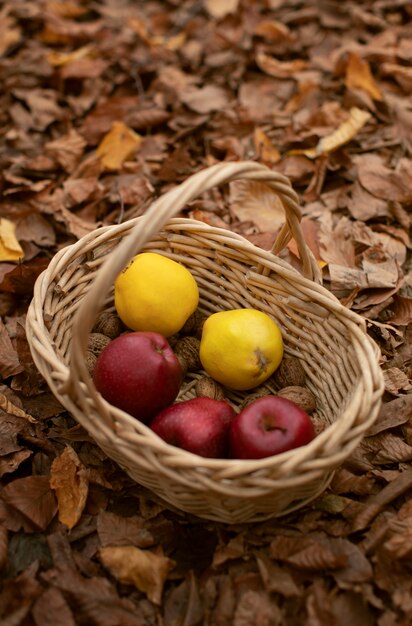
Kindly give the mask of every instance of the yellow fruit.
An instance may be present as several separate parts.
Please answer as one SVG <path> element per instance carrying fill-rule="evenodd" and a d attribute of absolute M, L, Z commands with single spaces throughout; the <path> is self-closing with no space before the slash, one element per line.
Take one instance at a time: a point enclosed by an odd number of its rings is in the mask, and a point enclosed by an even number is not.
<path fill-rule="evenodd" d="M 179 263 L 160 254 L 148 252 L 136 255 L 118 276 L 115 282 L 115 307 L 119 316 L 125 325 L 134 331 L 153 331 L 168 337 L 178 332 L 198 306 L 199 294 L 197 283 L 190 271 Z"/>
<path fill-rule="evenodd" d="M 208 317 L 204 324 L 200 347 L 200 360 L 207 373 L 217 381 L 234 390 L 246 390 L 254 388 L 266 380 L 277 368 L 283 358 L 283 342 L 281 332 L 278 326 L 266 313 L 253 309 L 237 309 L 215 313 Z"/>

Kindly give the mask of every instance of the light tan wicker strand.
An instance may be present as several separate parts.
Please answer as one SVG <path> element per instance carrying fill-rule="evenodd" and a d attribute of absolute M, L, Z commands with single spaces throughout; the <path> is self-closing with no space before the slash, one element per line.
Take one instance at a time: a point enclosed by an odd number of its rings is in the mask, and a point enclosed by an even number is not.
<path fill-rule="evenodd" d="M 307 504 L 327 487 L 337 466 L 351 454 L 377 416 L 383 391 L 383 377 L 379 365 L 377 347 L 366 334 L 364 320 L 343 306 L 321 283 L 319 267 L 305 244 L 299 223 L 301 216 L 297 197 L 287 178 L 256 162 L 218 164 L 199 172 L 155 201 L 143 216 L 120 225 L 102 228 L 57 253 L 37 281 L 27 317 L 27 335 L 35 362 L 54 394 L 91 435 L 99 446 L 135 480 L 150 489 L 178 510 L 190 512 L 201 517 L 227 523 L 258 521 L 289 512 Z M 223 309 L 247 307 L 259 308 L 272 316 L 282 329 L 286 353 L 299 357 L 307 374 L 308 386 L 317 398 L 316 419 L 324 421 L 326 428 L 308 445 L 273 457 L 247 461 L 202 458 L 166 444 L 142 423 L 104 401 L 97 392 L 85 366 L 85 353 L 89 333 L 100 308 L 113 305 L 113 283 L 116 276 L 133 255 L 142 250 L 157 251 L 184 264 L 194 275 L 199 285 L 201 310 L 207 314 Z M 285 209 L 286 222 L 270 252 L 258 248 L 237 234 L 193 220 L 175 217 L 189 201 L 216 185 L 221 185 L 237 178 L 264 182 L 278 195 Z M 277 255 L 292 237 L 296 240 L 303 265 L 303 276 Z M 194 397 L 193 378 L 188 377 L 183 384 L 179 399 Z M 245 394 L 232 394 L 228 394 L 234 406 L 241 402 Z"/>

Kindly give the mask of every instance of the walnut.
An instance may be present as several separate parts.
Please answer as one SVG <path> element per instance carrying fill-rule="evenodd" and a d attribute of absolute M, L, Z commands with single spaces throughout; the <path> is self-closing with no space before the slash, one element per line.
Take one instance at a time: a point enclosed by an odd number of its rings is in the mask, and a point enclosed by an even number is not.
<path fill-rule="evenodd" d="M 201 369 L 202 367 L 199 356 L 200 341 L 196 337 L 191 336 L 187 337 L 183 337 L 177 340 L 173 347 L 173 349 L 181 365 L 184 376 L 189 371 L 195 371 Z"/>
<path fill-rule="evenodd" d="M 196 382 L 195 387 L 195 392 L 198 397 L 206 397 L 218 400 L 224 400 L 225 396 L 223 389 L 215 380 L 208 376 L 203 376 Z"/>
<path fill-rule="evenodd" d="M 123 324 L 118 315 L 112 312 L 106 311 L 102 311 L 98 316 L 91 332 L 100 333 L 109 337 L 113 339 L 120 335 L 123 329 Z"/>
<path fill-rule="evenodd" d="M 284 357 L 279 366 L 271 377 L 279 389 L 291 386 L 302 386 L 305 384 L 306 376 L 305 371 L 299 359 L 295 357 Z"/>
<path fill-rule="evenodd" d="M 89 335 L 88 344 L 88 350 L 93 353 L 97 357 L 107 345 L 111 342 L 110 338 L 103 334 L 94 332 Z"/>
<path fill-rule="evenodd" d="M 278 391 L 277 395 L 281 397 L 286 398 L 291 401 L 307 413 L 312 414 L 316 407 L 316 401 L 315 397 L 312 392 L 305 387 L 295 385 L 291 386 L 285 387 Z"/>
<path fill-rule="evenodd" d="M 240 410 L 242 410 L 252 403 L 253 402 L 258 399 L 269 395 L 273 395 L 267 390 L 263 389 L 259 390 L 258 390 L 253 393 L 247 395 L 243 400 L 240 405 Z"/>
<path fill-rule="evenodd" d="M 208 316 L 203 313 L 197 308 L 194 313 L 190 316 L 181 329 L 180 332 L 183 335 L 191 335 L 199 339 L 201 338 L 202 331 L 204 323 Z"/>
<path fill-rule="evenodd" d="M 97 360 L 97 358 L 96 354 L 95 354 L 89 350 L 88 350 L 86 354 L 86 365 L 90 376 L 94 376 L 93 375 Z"/>

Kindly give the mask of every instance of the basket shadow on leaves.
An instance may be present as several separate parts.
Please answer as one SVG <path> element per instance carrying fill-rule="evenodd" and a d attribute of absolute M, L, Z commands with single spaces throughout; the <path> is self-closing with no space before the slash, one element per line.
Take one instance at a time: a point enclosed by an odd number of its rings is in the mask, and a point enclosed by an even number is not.
<path fill-rule="evenodd" d="M 297 197 L 287 178 L 256 162 L 220 163 L 199 172 L 154 202 L 144 215 L 117 226 L 102 227 L 58 252 L 37 281 L 27 317 L 27 336 L 35 363 L 54 394 L 111 459 L 117 462 L 136 482 L 147 487 L 176 509 L 204 518 L 226 523 L 253 522 L 288 513 L 303 506 L 324 491 L 338 466 L 350 455 L 377 416 L 383 391 L 383 378 L 378 362 L 378 349 L 366 333 L 364 320 L 343 306 L 321 283 L 319 267 L 304 242 L 299 223 L 301 216 Z M 317 399 L 316 418 L 327 426 L 312 442 L 300 448 L 261 460 L 205 459 L 164 443 L 147 426 L 107 403 L 96 390 L 84 364 L 88 337 L 99 310 L 113 306 L 113 285 L 115 277 L 133 255 L 144 250 L 157 251 L 184 264 L 193 274 L 199 285 L 201 310 L 206 314 L 225 309 L 252 307 L 268 313 L 281 327 L 286 353 L 300 358 L 307 375 L 307 385 Z M 285 210 L 286 221 L 271 251 L 262 250 L 235 233 L 194 220 L 174 217 L 188 202 L 210 188 L 239 178 L 264 182 L 280 197 Z M 303 263 L 303 276 L 277 255 L 291 237 L 295 238 Z M 189 376 L 184 382 L 178 399 L 193 397 L 193 380 Z M 231 396 L 231 401 L 240 403 L 245 393 Z"/>

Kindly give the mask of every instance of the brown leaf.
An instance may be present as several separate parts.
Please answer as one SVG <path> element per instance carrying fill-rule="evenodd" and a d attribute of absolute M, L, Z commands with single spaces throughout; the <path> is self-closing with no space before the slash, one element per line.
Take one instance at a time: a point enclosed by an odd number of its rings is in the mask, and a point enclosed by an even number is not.
<path fill-rule="evenodd" d="M 34 88 L 28 90 L 18 89 L 13 92 L 16 97 L 24 101 L 29 108 L 32 116 L 31 126 L 34 130 L 43 131 L 54 122 L 63 118 L 64 113 L 57 102 L 57 92 L 50 89 Z"/>
<path fill-rule="evenodd" d="M 311 543 L 311 544 L 286 559 L 287 562 L 301 570 L 334 570 L 343 568 L 346 565 L 347 561 L 346 555 L 337 553 L 327 545 L 322 545 L 322 543 Z"/>
<path fill-rule="evenodd" d="M 113 122 L 117 120 L 124 119 L 128 113 L 138 110 L 140 105 L 139 98 L 135 96 L 114 96 L 100 102 L 86 117 L 80 130 L 80 134 L 89 144 L 94 145 L 98 143 L 104 135 L 110 131 Z"/>
<path fill-rule="evenodd" d="M 256 63 L 261 70 L 265 73 L 276 78 L 285 79 L 294 77 L 294 74 L 307 68 L 307 62 L 302 59 L 295 59 L 291 61 L 280 61 L 274 57 L 272 57 L 263 52 L 258 52 L 256 56 Z"/>
<path fill-rule="evenodd" d="M 389 308 L 390 314 L 390 323 L 394 325 L 406 326 L 412 322 L 412 298 L 405 297 L 398 294 L 396 294 L 392 303 Z"/>
<path fill-rule="evenodd" d="M 66 172 L 71 173 L 73 172 L 85 150 L 86 145 L 87 145 L 85 140 L 75 129 L 71 129 L 68 133 L 55 140 L 46 143 L 45 148 L 46 152 L 55 158 L 57 162 L 61 165 Z"/>
<path fill-rule="evenodd" d="M 67 446 L 60 456 L 56 457 L 52 463 L 50 477 L 50 486 L 55 492 L 58 505 L 58 512 L 59 520 L 71 530 L 79 521 L 86 503 L 88 492 L 88 482 L 85 469 L 79 458 L 73 448 Z"/>
<path fill-rule="evenodd" d="M 112 626 L 116 625 L 133 626 L 146 626 L 147 623 L 144 618 L 144 612 L 140 605 L 125 597 L 120 597 L 114 587 L 107 578 L 99 577 L 83 577 L 71 566 L 63 565 L 57 569 L 49 570 L 45 575 L 45 579 L 49 578 L 52 586 L 60 590 L 74 612 L 76 619 L 76 623 L 89 626 Z"/>
<path fill-rule="evenodd" d="M 409 420 L 412 414 L 412 394 L 407 394 L 390 401 L 383 403 L 377 418 L 375 422 L 366 434 L 367 437 L 404 424 Z"/>
<path fill-rule="evenodd" d="M 228 94 L 226 90 L 216 85 L 210 84 L 198 89 L 192 87 L 180 94 L 180 98 L 183 103 L 195 112 L 202 114 L 206 114 L 223 109 L 229 102 Z"/>
<path fill-rule="evenodd" d="M 32 455 L 32 451 L 27 449 L 18 451 L 5 455 L 0 458 L 0 478 L 2 478 L 5 474 L 14 472 L 19 466 L 23 462 Z"/>
<path fill-rule="evenodd" d="M 259 22 L 254 29 L 254 35 L 262 37 L 268 40 L 277 42 L 282 41 L 291 42 L 295 40 L 295 37 L 288 26 L 280 21 L 272 19 L 264 19 Z"/>
<path fill-rule="evenodd" d="M 403 371 L 396 367 L 392 367 L 384 370 L 383 374 L 385 385 L 385 390 L 390 393 L 394 395 L 398 395 L 400 391 L 408 391 L 412 389 L 412 385 L 409 381 L 408 377 Z"/>
<path fill-rule="evenodd" d="M 260 554 L 256 559 L 265 588 L 269 592 L 273 592 L 278 593 L 286 597 L 294 597 L 302 595 L 299 588 L 290 573 L 284 568 L 269 560 L 266 554 Z"/>
<path fill-rule="evenodd" d="M 2 590 L 0 596 L 0 619 L 2 626 L 18 626 L 28 624 L 30 618 L 26 619 L 35 600 L 41 595 L 43 588 L 41 584 L 35 578 L 38 563 L 34 563 L 19 575 L 11 579 L 5 580 L 2 586 Z"/>
<path fill-rule="evenodd" d="M 37 258 L 26 262 L 20 263 L 16 266 L 3 264 L 4 274 L 0 271 L 0 291 L 11 293 L 21 296 L 30 295 L 32 294 L 34 284 L 38 276 L 49 264 L 49 258 Z"/>
<path fill-rule="evenodd" d="M 99 156 L 104 167 L 109 170 L 115 170 L 120 169 L 124 162 L 132 157 L 139 148 L 141 144 L 142 140 L 141 136 L 136 133 L 120 121 L 115 121 L 112 125 L 111 129 L 102 140 L 96 150 L 96 154 Z"/>
<path fill-rule="evenodd" d="M 88 58 L 83 58 L 73 59 L 72 61 L 65 64 L 58 70 L 58 72 L 62 80 L 75 79 L 98 79 L 106 70 L 110 64 L 108 61 L 100 58 Z"/>
<path fill-rule="evenodd" d="M 344 268 L 350 268 L 354 269 L 356 267 L 355 256 L 355 247 L 353 239 L 352 223 L 348 219 L 343 217 L 333 226 L 325 221 L 321 221 L 318 236 L 319 254 L 322 260 L 333 266 L 341 266 L 344 272 Z M 333 269 L 329 268 L 332 273 Z M 366 286 L 366 281 L 363 281 Z"/>
<path fill-rule="evenodd" d="M 389 432 L 383 432 L 372 437 L 365 438 L 360 445 L 361 447 L 373 461 L 376 464 L 382 464 L 400 462 L 407 462 L 412 460 L 412 447 L 407 444 L 403 439 Z"/>
<path fill-rule="evenodd" d="M 23 367 L 20 363 L 16 350 L 11 340 L 6 327 L 0 319 L 0 376 L 4 379 L 23 371 Z"/>
<path fill-rule="evenodd" d="M 391 558 L 409 560 L 412 556 L 412 526 L 409 525 L 402 529 L 400 529 L 396 532 L 383 544 L 383 548 L 388 552 Z"/>
<path fill-rule="evenodd" d="M 142 550 L 132 545 L 127 546 L 101 548 L 98 553 L 103 564 L 120 582 L 133 585 L 142 592 L 146 593 L 149 599 L 156 604 L 160 604 L 162 596 L 164 584 L 170 571 L 174 566 L 174 562 L 168 558 L 154 553 L 147 550 Z"/>
<path fill-rule="evenodd" d="M 48 476 L 34 475 L 16 479 L 5 486 L 1 492 L 1 497 L 9 507 L 11 507 L 26 518 L 33 525 L 39 530 L 45 530 L 52 520 L 57 510 L 57 504 L 53 493 L 50 489 L 49 480 Z"/>
<path fill-rule="evenodd" d="M 233 622 L 233 626 L 261 626 L 275 623 L 279 624 L 283 621 L 281 611 L 275 602 L 271 602 L 269 595 L 262 591 L 256 591 L 250 588 L 242 594 L 236 606 Z"/>
<path fill-rule="evenodd" d="M 227 544 L 219 546 L 215 551 L 213 558 L 212 567 L 216 568 L 227 562 L 229 560 L 241 558 L 245 552 L 244 536 L 240 534 L 231 539 Z"/>
<path fill-rule="evenodd" d="M 278 112 L 281 108 L 284 100 L 289 99 L 292 93 L 293 85 L 293 81 L 282 81 L 283 85 L 283 90 L 281 85 L 274 87 L 273 79 L 260 77 L 255 79 L 243 81 L 240 86 L 238 96 L 239 104 L 245 112 L 249 119 L 256 123 L 263 123 L 272 121 L 274 112 Z M 289 120 L 289 114 L 283 116 L 286 124 Z"/>
<path fill-rule="evenodd" d="M 280 160 L 281 156 L 279 150 L 275 147 L 270 139 L 266 133 L 261 129 L 257 127 L 254 132 L 254 139 L 255 151 L 259 160 L 266 164 L 276 163 Z"/>
<path fill-rule="evenodd" d="M 0 524 L 0 572 L 4 569 L 7 563 L 8 557 L 8 548 L 9 544 L 8 539 L 8 532 L 6 528 Z"/>
<path fill-rule="evenodd" d="M 239 0 L 205 0 L 205 7 L 208 12 L 211 16 L 215 18 L 220 19 L 224 17 L 229 14 L 236 12 L 238 8 Z"/>
<path fill-rule="evenodd" d="M 101 545 L 104 547 L 109 546 L 118 546 L 133 545 L 142 548 L 149 547 L 155 543 L 154 538 L 146 526 L 144 520 L 137 516 L 127 517 L 123 517 L 107 511 L 100 511 L 97 518 L 97 530 Z"/>
<path fill-rule="evenodd" d="M 263 183 L 251 181 L 234 181 L 230 183 L 230 210 L 238 220 L 243 222 L 250 221 L 257 227 L 260 232 L 276 232 L 285 221 L 285 212 L 281 201 L 277 195 L 273 193 L 269 187 Z"/>
<path fill-rule="evenodd" d="M 9 16 L 10 7 L 6 5 L 0 13 L 0 58 L 12 46 L 18 43 L 21 37 L 21 31 L 13 17 Z"/>
<path fill-rule="evenodd" d="M 405 203 L 412 201 L 412 162 L 408 159 L 400 159 L 395 170 L 388 168 L 378 154 L 370 153 L 354 157 L 354 162 L 357 167 L 358 177 L 360 182 L 363 187 L 376 197 L 397 202 Z"/>
<path fill-rule="evenodd" d="M 381 101 L 383 100 L 381 92 L 374 79 L 368 62 L 362 59 L 360 55 L 356 52 L 349 52 L 345 83 L 349 89 L 361 89 L 370 95 L 374 100 Z"/>
<path fill-rule="evenodd" d="M 49 587 L 36 601 L 33 607 L 32 612 L 33 618 L 36 626 L 76 626 L 76 622 L 72 612 L 62 593 L 57 588 Z"/>
<path fill-rule="evenodd" d="M 347 201 L 347 207 L 353 218 L 365 222 L 373 218 L 384 217 L 389 217 L 390 213 L 390 208 L 386 201 L 375 197 L 360 185 L 359 181 L 355 181 Z"/>

